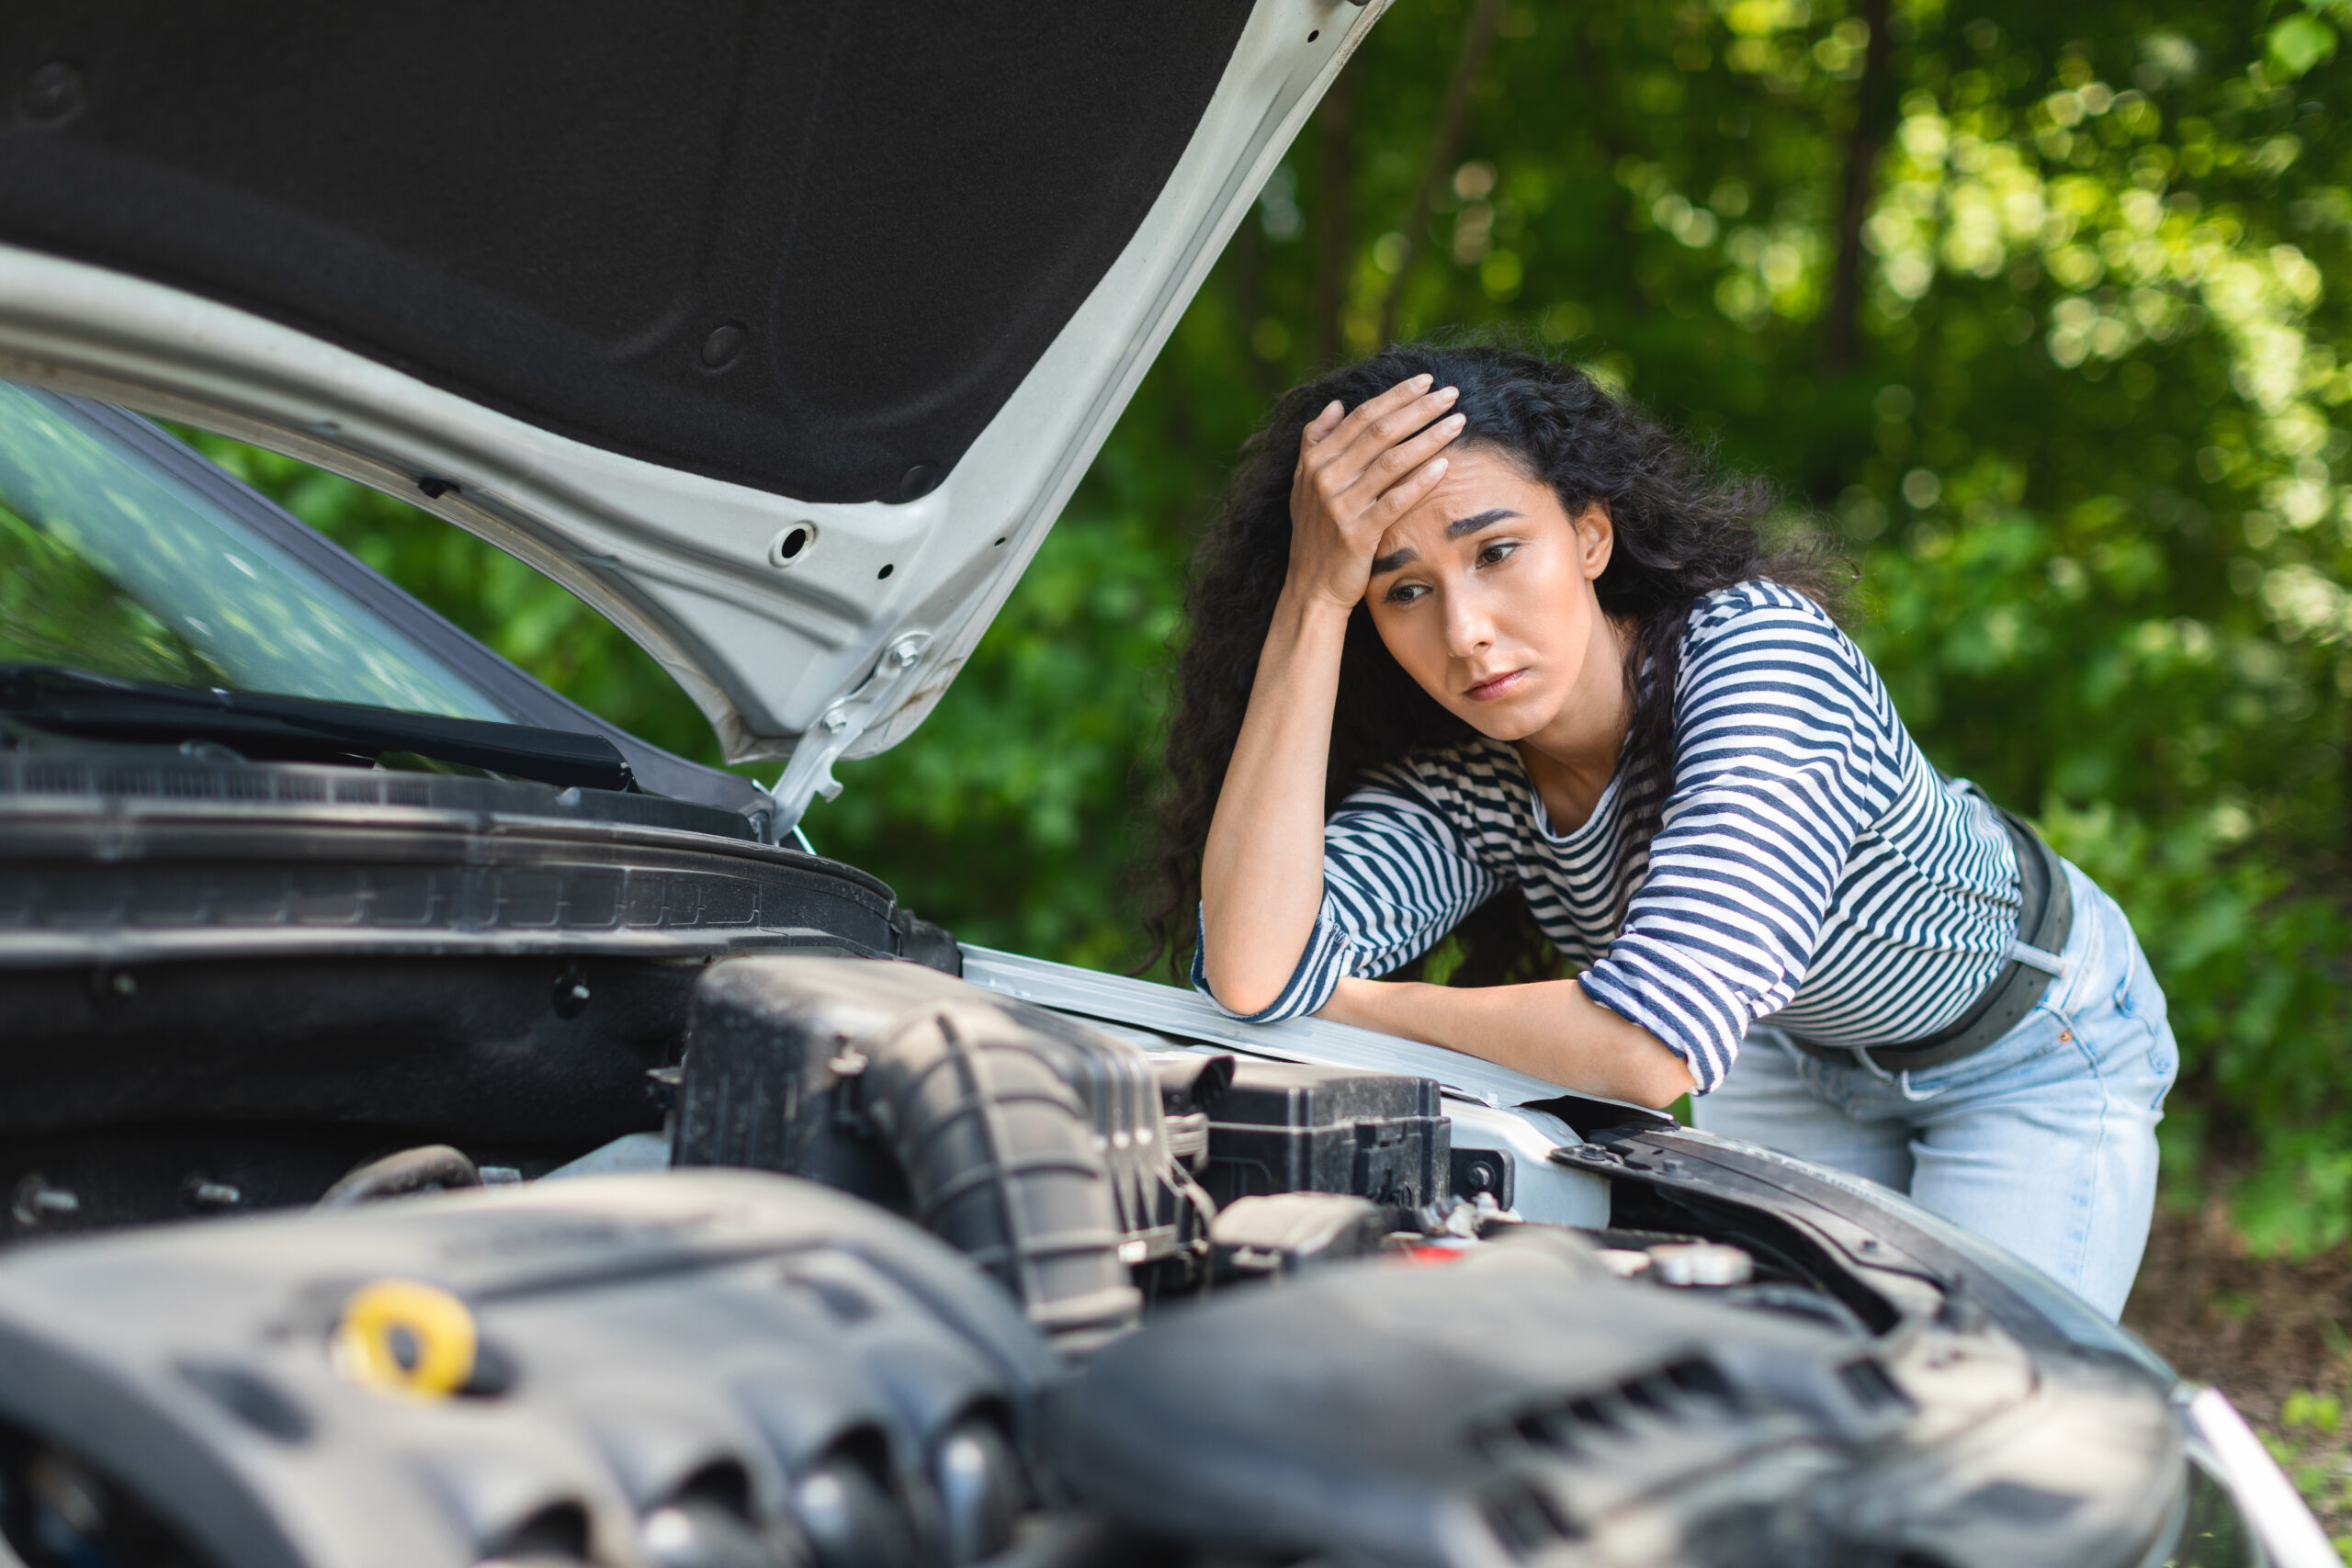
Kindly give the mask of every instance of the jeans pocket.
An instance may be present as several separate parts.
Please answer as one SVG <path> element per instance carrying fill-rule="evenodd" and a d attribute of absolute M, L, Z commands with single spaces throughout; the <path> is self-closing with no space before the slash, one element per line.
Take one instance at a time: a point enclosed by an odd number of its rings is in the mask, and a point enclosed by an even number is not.
<path fill-rule="evenodd" d="M 2147 1032 L 2147 1064 L 2161 1082 L 2153 1104 L 2160 1105 L 2163 1098 L 2177 1077 L 2180 1063 L 2177 1040 L 2165 1015 L 2161 995 L 2159 991 L 2154 998 L 2155 1006 L 2150 1007 L 2146 996 L 2135 996 L 2131 1016 Z M 2154 991 L 2154 982 L 2150 980 L 2148 989 Z"/>
<path fill-rule="evenodd" d="M 2160 1088 L 2151 1102 L 2152 1106 L 2160 1106 L 2177 1078 L 2179 1064 L 2177 1045 L 2168 1027 L 2152 1027 L 2149 1052 L 2150 1066 L 2160 1080 Z"/>
<path fill-rule="evenodd" d="M 2174 1081 L 2179 1066 L 2177 1043 L 2167 1022 L 2163 998 L 2143 961 L 2135 951 L 2131 955 L 2136 982 L 2066 1017 L 2062 1024 L 2090 1071 L 2121 1099 L 2159 1110 Z"/>
<path fill-rule="evenodd" d="M 2134 933 L 2129 933 L 2128 927 L 2124 935 L 2124 957 L 2112 998 L 2112 1005 L 2118 1012 L 2132 1018 L 2144 1018 L 2153 1013 L 2160 1017 L 2164 1010 L 2164 998 Z"/>
<path fill-rule="evenodd" d="M 2064 970 L 2052 980 L 2041 999 L 2041 1008 L 2060 1018 L 2064 1028 L 2075 1015 L 2111 1001 L 2130 981 L 2130 963 L 2124 964 L 2113 996 L 2106 988 L 2107 971 L 2114 964 L 2113 945 L 2119 936 L 2128 944 L 2131 941 L 2127 919 L 2106 895 L 2085 878 L 2072 886 L 2074 929 L 2064 954 Z"/>
<path fill-rule="evenodd" d="M 2160 1080 L 2154 1102 L 2159 1105 L 2177 1075 L 2179 1065 L 2177 1043 L 2168 1023 L 2166 1000 L 2135 937 L 2127 939 L 2122 975 L 2111 1000 L 2114 1012 L 2143 1032 L 2147 1066 Z"/>

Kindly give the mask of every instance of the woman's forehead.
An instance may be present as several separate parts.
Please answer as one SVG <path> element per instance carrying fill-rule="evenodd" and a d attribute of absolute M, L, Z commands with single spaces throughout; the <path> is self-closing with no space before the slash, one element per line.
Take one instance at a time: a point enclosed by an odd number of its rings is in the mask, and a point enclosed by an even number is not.
<path fill-rule="evenodd" d="M 1529 477 L 1505 455 L 1481 446 L 1449 450 L 1450 468 L 1430 492 L 1385 533 L 1376 554 L 1384 556 L 1408 545 L 1421 552 L 1446 543 L 1449 529 L 1455 524 L 1498 511 L 1510 513 L 1529 525 L 1569 522 L 1554 491 L 1545 483 Z"/>

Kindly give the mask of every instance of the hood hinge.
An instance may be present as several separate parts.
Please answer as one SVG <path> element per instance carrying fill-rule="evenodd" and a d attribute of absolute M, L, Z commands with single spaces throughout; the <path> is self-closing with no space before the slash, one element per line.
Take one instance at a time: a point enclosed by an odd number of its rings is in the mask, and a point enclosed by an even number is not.
<path fill-rule="evenodd" d="M 912 631 L 893 639 L 860 685 L 828 706 L 795 746 L 785 770 L 768 792 L 776 802 L 778 816 L 772 830 L 779 840 L 796 828 L 814 795 L 834 800 L 842 787 L 831 773 L 832 765 L 859 738 L 898 708 L 933 639 L 929 631 Z"/>

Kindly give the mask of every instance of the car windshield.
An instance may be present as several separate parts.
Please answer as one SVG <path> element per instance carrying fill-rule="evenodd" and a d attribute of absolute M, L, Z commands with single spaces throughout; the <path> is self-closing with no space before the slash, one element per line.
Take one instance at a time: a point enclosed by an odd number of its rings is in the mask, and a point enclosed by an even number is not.
<path fill-rule="evenodd" d="M 0 662 L 39 663 L 147 681 L 330 700 L 462 718 L 505 719 L 503 709 L 397 626 L 216 502 L 191 478 L 112 440 L 77 417 L 68 400 L 0 382 Z"/>

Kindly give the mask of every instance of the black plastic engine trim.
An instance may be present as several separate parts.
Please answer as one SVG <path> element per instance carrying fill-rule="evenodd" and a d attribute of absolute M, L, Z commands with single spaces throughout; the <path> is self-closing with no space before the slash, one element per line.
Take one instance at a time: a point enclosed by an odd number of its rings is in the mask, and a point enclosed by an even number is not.
<path fill-rule="evenodd" d="M 1984 1313 L 2026 1345 L 2114 1357 L 2168 1381 L 2176 1374 L 2133 1336 L 2098 1318 L 2088 1306 L 2064 1322 L 2017 1289 L 2007 1277 L 1912 1220 L 1905 1205 L 1876 1200 L 1799 1162 L 1724 1140 L 1679 1133 L 1623 1126 L 1593 1130 L 1589 1144 L 1556 1150 L 1553 1158 L 1622 1182 L 1648 1188 L 1671 1205 L 1737 1209 L 1793 1229 L 1835 1260 L 1842 1276 L 1875 1294 L 1907 1286 Z M 1850 1288 L 1837 1292 L 1865 1316 L 1873 1316 Z"/>
<path fill-rule="evenodd" d="M 376 1127 L 385 1145 L 438 1141 L 546 1151 L 567 1157 L 661 1122 L 647 1091 L 647 1071 L 674 1062 L 699 959 L 665 960 L 334 955 L 311 959 L 225 958 L 192 963 L 0 972 L 0 1145 L 16 1156 L 31 1135 L 166 1122 L 190 1126 L 267 1120 L 289 1128 Z"/>
<path fill-rule="evenodd" d="M 648 797 L 439 775 L 287 765 L 96 761 L 70 754 L 0 751 L 0 969 L 84 964 L 117 964 L 235 955 L 531 953 L 680 956 L 822 944 L 857 954 L 894 955 L 904 940 L 888 885 L 841 863 L 706 830 L 716 824 L 745 832 L 741 819 L 712 808 Z"/>

